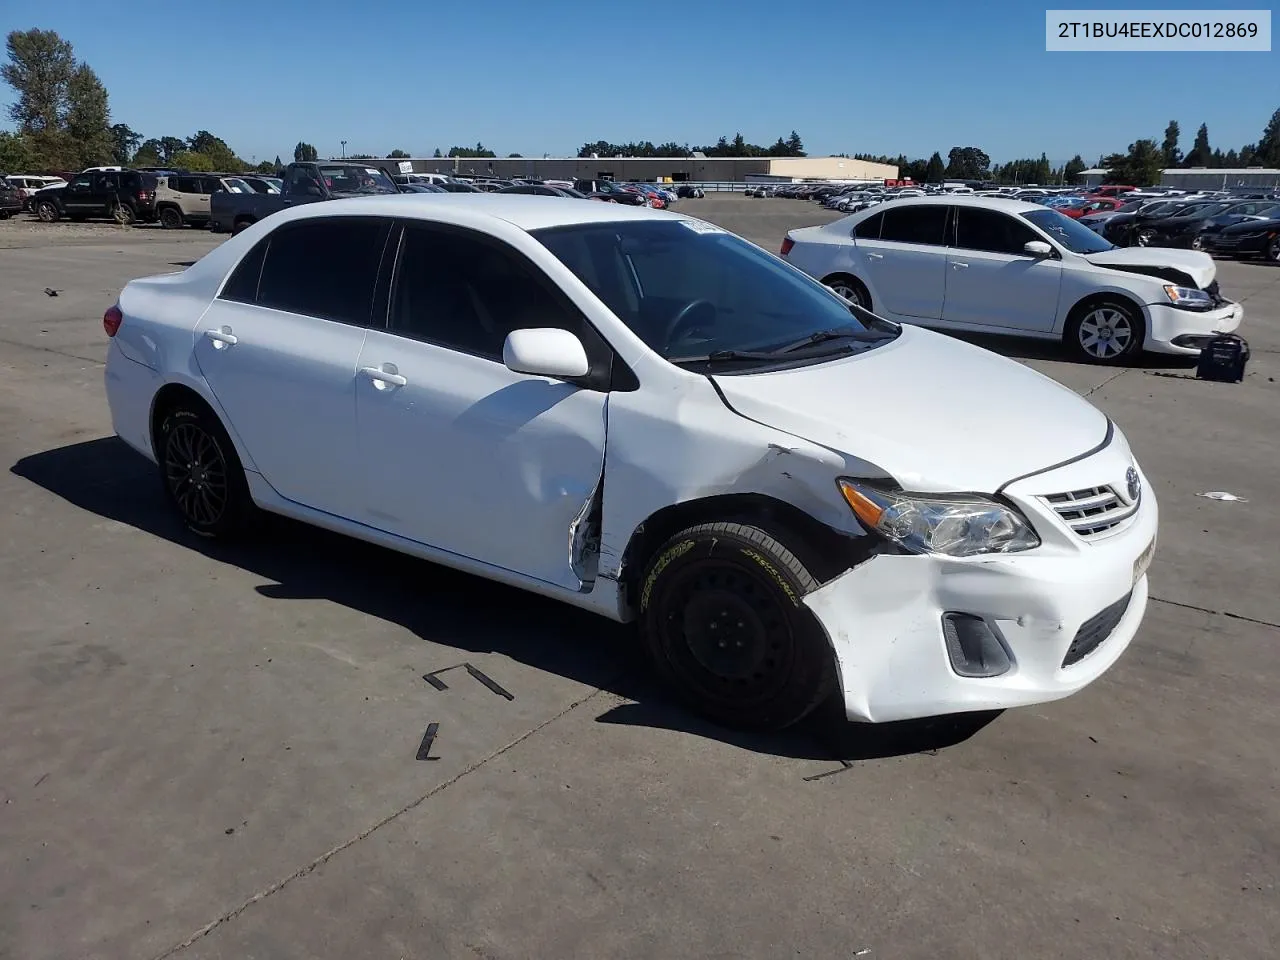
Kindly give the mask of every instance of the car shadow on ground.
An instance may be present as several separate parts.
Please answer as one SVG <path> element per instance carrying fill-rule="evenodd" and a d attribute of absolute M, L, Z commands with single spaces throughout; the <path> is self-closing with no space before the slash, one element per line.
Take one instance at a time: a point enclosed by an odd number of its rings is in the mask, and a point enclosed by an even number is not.
<path fill-rule="evenodd" d="M 470 653 L 497 653 L 529 666 L 612 692 L 632 702 L 615 706 L 599 718 L 600 722 L 678 731 L 777 756 L 838 763 L 934 751 L 963 742 L 994 719 L 997 713 L 978 713 L 899 723 L 873 725 L 849 723 L 834 699 L 796 727 L 779 734 L 762 735 L 723 729 L 670 702 L 648 671 L 630 628 L 561 603 L 283 518 L 268 515 L 251 541 L 227 545 L 192 535 L 174 516 L 162 494 L 155 466 L 113 436 L 74 444 L 24 457 L 10 471 L 86 511 L 125 524 L 270 580 L 256 589 L 262 596 L 278 599 L 325 599 L 401 626 L 427 641 Z M 424 665 L 425 671 L 457 661 Z"/>

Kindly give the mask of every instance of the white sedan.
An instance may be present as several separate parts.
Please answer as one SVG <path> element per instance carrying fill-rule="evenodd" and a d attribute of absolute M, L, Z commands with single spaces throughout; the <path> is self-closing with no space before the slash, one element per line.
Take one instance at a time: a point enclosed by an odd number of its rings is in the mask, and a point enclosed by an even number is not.
<path fill-rule="evenodd" d="M 116 433 L 158 466 L 169 500 L 191 530 L 210 537 L 251 531 L 256 510 L 274 512 L 558 599 L 618 621 L 636 621 L 656 668 L 690 704 L 725 724 L 776 728 L 796 721 L 833 693 L 853 720 L 880 721 L 1036 703 L 1072 694 L 1105 672 L 1125 650 L 1144 615 L 1158 508 L 1121 432 L 1087 401 L 1028 368 L 962 342 L 874 317 L 755 245 L 692 217 L 585 201 L 500 195 L 364 197 L 292 208 L 256 224 L 182 272 L 131 281 L 103 318 L 110 342 L 105 384 Z"/>
<path fill-rule="evenodd" d="M 849 299 L 889 319 L 949 330 L 1061 340 L 1080 358 L 1095 363 L 1129 362 L 1144 349 L 1158 353 L 1196 355 L 1215 334 L 1233 332 L 1241 323 L 1244 308 L 1220 296 L 1213 258 L 1197 251 L 1156 248 L 1117 248 L 1090 229 L 1050 208 L 996 197 L 952 197 L 903 199 L 825 225 L 791 230 L 782 243 L 781 256 Z"/>

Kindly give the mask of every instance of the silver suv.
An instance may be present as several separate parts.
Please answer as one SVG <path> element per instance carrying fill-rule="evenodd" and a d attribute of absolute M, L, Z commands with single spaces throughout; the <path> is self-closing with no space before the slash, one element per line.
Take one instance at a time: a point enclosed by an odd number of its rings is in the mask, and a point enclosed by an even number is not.
<path fill-rule="evenodd" d="M 229 184 L 235 177 L 216 174 L 171 173 L 157 177 L 156 210 L 161 226 L 167 229 L 176 229 L 188 224 L 200 227 L 207 226 L 211 216 L 211 194 L 234 189 Z"/>

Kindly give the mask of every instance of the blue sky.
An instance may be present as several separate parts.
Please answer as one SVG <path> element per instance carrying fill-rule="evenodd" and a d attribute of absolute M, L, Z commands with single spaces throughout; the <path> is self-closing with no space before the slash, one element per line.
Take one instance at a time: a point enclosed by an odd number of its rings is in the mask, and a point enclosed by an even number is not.
<path fill-rule="evenodd" d="M 1201 121 L 1208 124 L 1212 145 L 1226 149 L 1255 141 L 1280 99 L 1280 57 L 1275 53 L 1046 53 L 1043 5 L 999 0 L 976 5 L 924 0 L 907 5 L 818 2 L 796 5 L 750 0 L 619 6 L 576 0 L 490 0 L 473 6 L 427 2 L 373 4 L 331 0 L 274 0 L 189 6 L 141 2 L 105 11 L 100 2 L 61 1 L 47 4 L 2 4 L 0 29 L 54 28 L 96 70 L 110 93 L 113 117 L 147 136 L 185 136 L 207 128 L 247 159 L 288 158 L 297 140 L 312 142 L 323 155 L 347 151 L 383 155 L 397 147 L 417 156 L 479 141 L 502 155 L 573 155 L 586 140 L 708 143 L 739 131 L 751 142 L 768 143 L 797 129 L 810 154 L 867 152 L 924 156 L 959 145 L 978 145 L 997 161 L 1046 152 L 1055 164 L 1079 153 L 1090 163 L 1142 136 L 1160 138 L 1169 119 L 1179 120 L 1186 151 Z M 1200 3 L 1182 7 L 1237 9 L 1248 3 Z M 1126 8 L 1095 2 L 1076 6 Z"/>

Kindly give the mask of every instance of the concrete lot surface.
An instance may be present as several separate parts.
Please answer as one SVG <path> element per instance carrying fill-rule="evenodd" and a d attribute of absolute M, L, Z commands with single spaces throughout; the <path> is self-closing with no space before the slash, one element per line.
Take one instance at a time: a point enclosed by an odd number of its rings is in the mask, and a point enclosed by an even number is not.
<path fill-rule="evenodd" d="M 1280 269 L 1253 262 L 1219 264 L 1223 293 L 1244 302 L 1253 358 L 1244 384 L 1209 384 L 1160 361 L 1120 370 L 1073 365 L 1039 344 L 984 343 L 1041 369 L 1098 403 L 1126 432 L 1162 500 L 1162 528 L 1148 617 L 1130 652 L 1097 684 L 1067 701 L 1003 714 L 874 728 L 850 726 L 826 713 L 789 735 L 758 739 L 717 730 L 668 705 L 646 678 L 627 631 L 536 598 L 283 521 L 270 522 L 260 544 L 218 548 L 187 535 L 165 510 L 154 469 L 111 437 L 101 378 L 106 345 L 99 318 L 125 281 L 180 268 L 216 245 L 205 233 L 0 223 L 0 571 L 0 957 L 27 960 L 99 958 L 404 958 L 799 957 L 921 960 L 1049 957 L 1274 959 L 1280 946 L 1280 698 L 1280 512 L 1275 497 L 1280 450 Z M 717 195 L 680 206 L 776 249 L 785 229 L 830 218 L 811 203 Z M 514 697 L 493 693 L 461 668 L 444 673 L 445 691 L 423 682 L 425 672 L 470 662 Z M 429 761 L 414 759 L 428 723 L 440 724 Z M 1216 502 L 1196 495 L 1220 489 L 1249 502 Z"/>

